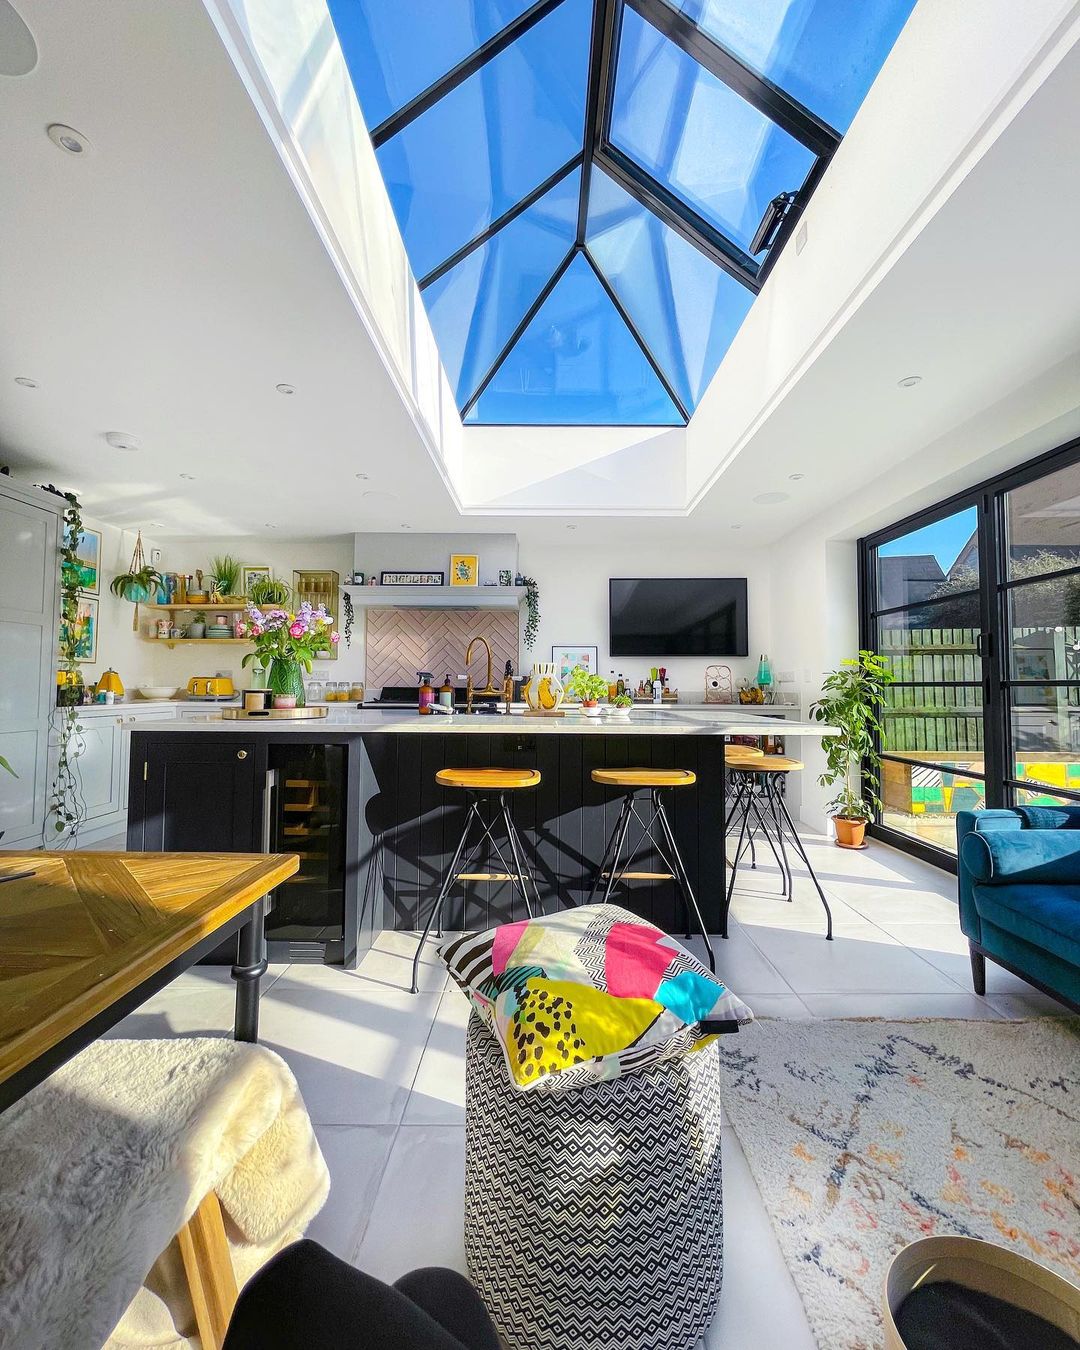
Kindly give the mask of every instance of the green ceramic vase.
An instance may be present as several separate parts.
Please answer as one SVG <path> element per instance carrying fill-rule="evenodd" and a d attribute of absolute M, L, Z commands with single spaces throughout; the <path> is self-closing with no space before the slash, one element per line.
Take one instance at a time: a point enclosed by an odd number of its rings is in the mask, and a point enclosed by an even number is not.
<path fill-rule="evenodd" d="M 276 657 L 270 663 L 267 686 L 274 695 L 295 695 L 297 707 L 305 706 L 305 696 L 302 665 L 297 661 Z"/>

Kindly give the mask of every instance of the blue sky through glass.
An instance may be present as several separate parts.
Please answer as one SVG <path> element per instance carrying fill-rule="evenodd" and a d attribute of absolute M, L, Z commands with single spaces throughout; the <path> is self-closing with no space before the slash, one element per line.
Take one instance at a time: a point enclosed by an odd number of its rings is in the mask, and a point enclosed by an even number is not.
<path fill-rule="evenodd" d="M 530 7 L 532 0 L 408 0 L 407 5 L 389 4 L 384 0 L 328 0 L 328 7 L 369 127 L 373 128 L 435 82 Z"/>
<path fill-rule="evenodd" d="M 422 293 L 443 362 L 460 408 L 464 405 L 575 241 L 581 174 L 576 170 Z"/>
<path fill-rule="evenodd" d="M 600 170 L 595 170 L 592 181 L 587 238 L 589 251 L 689 413 L 695 408 L 753 302 L 753 294 L 626 193 Z"/>
<path fill-rule="evenodd" d="M 483 393 L 467 421 L 519 424 L 648 425 L 682 425 L 681 417 L 584 256 L 578 253 Z"/>
<path fill-rule="evenodd" d="M 944 573 L 948 572 L 977 528 L 977 508 L 973 506 L 956 514 L 919 529 L 879 547 L 879 556 L 888 557 L 930 555 L 936 559 Z"/>
<path fill-rule="evenodd" d="M 915 4 L 915 0 L 788 0 L 677 0 L 678 6 L 706 32 L 759 73 L 778 84 L 832 127 L 845 133 Z"/>
<path fill-rule="evenodd" d="M 817 157 L 771 121 L 628 7 L 623 18 L 612 118 L 612 141 L 741 247 L 747 249 L 768 203 L 779 193 L 799 189 Z"/>
<path fill-rule="evenodd" d="M 591 14 L 590 0 L 565 0 L 550 15 L 380 148 L 379 161 L 415 276 L 422 277 L 520 201 L 581 150 Z"/>

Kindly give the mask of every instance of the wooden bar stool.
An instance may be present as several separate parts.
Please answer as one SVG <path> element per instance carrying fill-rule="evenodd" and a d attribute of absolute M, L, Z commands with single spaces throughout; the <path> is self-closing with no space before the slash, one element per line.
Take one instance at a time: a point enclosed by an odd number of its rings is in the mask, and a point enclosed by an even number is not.
<path fill-rule="evenodd" d="M 416 950 L 412 970 L 412 992 L 417 993 L 419 965 L 423 948 L 436 921 L 441 932 L 442 912 L 454 882 L 511 882 L 522 896 L 529 917 L 534 916 L 529 887 L 540 904 L 534 877 L 526 864 L 524 847 L 511 814 L 506 794 L 511 791 L 536 787 L 542 780 L 537 769 L 517 768 L 443 768 L 435 774 L 439 786 L 466 791 L 467 806 L 461 836 Z M 469 871 L 470 865 L 485 842 L 490 844 L 501 865 L 501 871 Z M 512 868 L 507 862 L 492 830 L 500 819 L 512 859 Z M 462 863 L 474 823 L 480 826 L 479 836 L 463 867 Z M 492 808 L 485 819 L 484 807 Z"/>
<path fill-rule="evenodd" d="M 791 844 L 803 862 L 819 896 L 826 915 L 828 941 L 833 939 L 831 909 L 786 805 L 784 790 L 787 774 L 803 770 L 803 762 L 780 755 L 763 755 L 760 759 L 746 758 L 731 764 L 735 803 L 741 822 L 723 909 L 723 936 L 727 936 L 728 916 L 738 869 L 745 851 L 749 847 L 754 867 L 753 836 L 759 833 L 767 840 L 780 868 L 784 899 L 793 900 L 793 877 L 786 844 Z"/>
<path fill-rule="evenodd" d="M 602 879 L 607 879 L 602 903 L 609 903 L 616 880 L 674 881 L 682 901 L 686 922 L 686 936 L 691 936 L 691 922 L 695 919 L 708 953 L 710 967 L 715 973 L 715 955 L 664 806 L 662 793 L 671 789 L 693 786 L 696 782 L 695 772 L 681 769 L 625 768 L 621 769 L 593 769 L 591 779 L 601 785 L 626 789 L 618 821 L 608 841 L 601 863 L 594 876 L 588 899 L 591 903 Z M 646 842 L 660 855 L 668 870 L 663 872 L 631 871 L 635 859 Z M 625 865 L 620 872 L 620 862 L 632 818 L 641 828 L 641 835 L 635 847 L 628 852 Z M 652 814 L 646 822 L 638 813 L 637 805 L 648 792 Z M 660 840 L 652 831 L 659 826 Z"/>

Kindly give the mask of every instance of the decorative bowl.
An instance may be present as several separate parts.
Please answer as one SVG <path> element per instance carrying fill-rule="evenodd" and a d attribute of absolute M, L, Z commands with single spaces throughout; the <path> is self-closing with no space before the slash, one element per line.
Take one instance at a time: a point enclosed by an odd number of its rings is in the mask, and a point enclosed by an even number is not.
<path fill-rule="evenodd" d="M 152 701 L 157 701 L 169 699 L 175 696 L 178 691 L 178 687 L 172 686 L 160 686 L 140 685 L 136 691 L 141 698 Z"/>

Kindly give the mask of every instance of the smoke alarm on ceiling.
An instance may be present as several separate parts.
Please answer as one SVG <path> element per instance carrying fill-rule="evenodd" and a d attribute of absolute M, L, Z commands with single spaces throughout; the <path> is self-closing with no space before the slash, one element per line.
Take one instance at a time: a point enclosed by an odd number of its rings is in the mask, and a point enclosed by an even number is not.
<path fill-rule="evenodd" d="M 109 431 L 104 434 L 104 439 L 112 448 L 123 451 L 136 451 L 141 448 L 135 437 L 121 431 Z"/>

